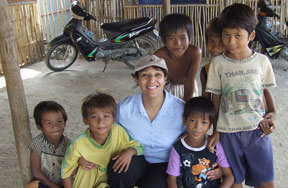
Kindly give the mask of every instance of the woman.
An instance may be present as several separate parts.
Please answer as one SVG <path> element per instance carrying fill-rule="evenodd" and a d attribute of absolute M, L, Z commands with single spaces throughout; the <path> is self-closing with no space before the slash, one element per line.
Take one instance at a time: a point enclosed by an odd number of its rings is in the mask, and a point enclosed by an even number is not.
<path fill-rule="evenodd" d="M 113 158 L 108 167 L 108 183 L 111 188 L 132 188 L 136 185 L 140 188 L 167 188 L 167 177 L 166 173 L 170 151 L 173 144 L 176 140 L 184 131 L 184 126 L 182 121 L 182 117 L 184 108 L 184 101 L 176 97 L 164 90 L 164 87 L 168 80 L 167 75 L 168 70 L 164 60 L 154 55 L 144 57 L 137 62 L 134 74 L 134 77 L 142 92 L 130 97 L 124 99 L 118 104 L 117 111 L 117 123 L 123 126 L 132 138 L 140 142 L 144 147 L 144 156 L 134 156 L 128 165 L 125 161 L 115 164 Z M 83 163 L 80 162 L 81 166 L 86 169 L 97 168 L 97 165 L 83 159 Z M 213 170 L 211 178 L 218 178 L 222 175 L 221 170 Z M 120 163 L 126 163 L 125 169 L 119 167 Z"/>
<path fill-rule="evenodd" d="M 167 187 L 166 181 L 167 177 L 166 172 L 168 159 L 171 147 L 175 141 L 184 131 L 184 126 L 182 122 L 182 117 L 184 106 L 184 102 L 180 99 L 172 95 L 164 90 L 164 87 L 168 80 L 167 75 L 168 70 L 164 60 L 154 55 L 142 58 L 136 65 L 134 77 L 142 92 L 122 100 L 118 105 L 117 114 L 117 122 L 124 127 L 132 138 L 140 142 L 144 147 L 144 156 L 139 156 L 133 157 L 127 172 L 122 173 L 114 172 L 113 167 L 113 162 L 108 168 L 108 183 L 111 188 L 116 187 L 121 187 L 125 188 L 134 187 L 134 185 L 138 185 L 138 187 L 157 188 Z"/>

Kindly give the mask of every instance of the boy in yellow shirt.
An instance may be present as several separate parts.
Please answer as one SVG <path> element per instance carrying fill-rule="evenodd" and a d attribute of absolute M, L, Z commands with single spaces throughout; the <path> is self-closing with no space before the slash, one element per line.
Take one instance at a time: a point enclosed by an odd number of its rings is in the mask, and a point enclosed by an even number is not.
<path fill-rule="evenodd" d="M 115 170 L 118 171 L 127 170 L 133 155 L 139 155 L 143 154 L 143 147 L 136 141 L 131 139 L 125 130 L 119 125 L 115 124 L 116 110 L 116 103 L 112 96 L 102 93 L 95 93 L 85 97 L 82 106 L 82 110 L 83 122 L 90 127 L 74 139 L 67 149 L 65 155 L 61 172 L 65 188 L 72 187 L 72 175 L 74 170 L 78 168 L 74 181 L 73 187 L 83 187 L 88 188 L 92 187 L 103 188 L 109 187 L 107 183 L 107 167 L 109 162 L 112 157 L 116 160 L 115 164 L 117 164 Z M 83 158 L 88 161 L 97 164 L 97 168 L 94 168 L 88 171 L 81 167 L 78 162 L 79 158 Z"/>

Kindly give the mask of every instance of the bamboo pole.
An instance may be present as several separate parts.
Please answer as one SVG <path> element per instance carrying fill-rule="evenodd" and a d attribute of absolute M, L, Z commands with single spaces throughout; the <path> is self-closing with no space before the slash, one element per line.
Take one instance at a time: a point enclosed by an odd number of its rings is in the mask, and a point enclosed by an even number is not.
<path fill-rule="evenodd" d="M 64 3 L 66 2 L 63 3 L 63 1 L 60 1 L 60 6 L 62 17 L 61 15 L 62 26 L 65 25 L 66 21 L 66 18 L 65 21 L 64 20 L 64 16 L 65 18 L 67 17 L 66 12 L 66 8 L 64 8 L 63 4 L 66 4 Z M 58 27 L 60 28 L 61 31 L 62 29 L 62 27 Z"/>
<path fill-rule="evenodd" d="M 162 0 L 163 12 L 164 15 L 162 16 L 165 16 L 169 14 L 170 14 L 170 0 Z"/>
<path fill-rule="evenodd" d="M 50 36 L 48 35 L 49 31 L 47 30 L 50 30 L 48 26 L 48 24 L 49 20 L 46 19 L 48 19 L 46 15 L 47 11 L 46 12 L 47 5 L 46 7 L 47 3 L 43 1 L 42 0 L 43 14 L 44 15 L 46 16 L 43 17 L 44 23 L 43 30 L 45 30 L 46 41 L 50 41 Z"/>
<path fill-rule="evenodd" d="M 85 0 L 85 6 L 88 12 L 91 13 L 92 13 L 91 10 L 92 12 L 91 7 L 90 0 Z M 86 22 L 86 25 L 89 30 L 91 30 L 91 22 Z"/>
<path fill-rule="evenodd" d="M 27 107 L 23 85 L 20 74 L 20 69 L 17 60 L 16 39 L 10 18 L 8 10 L 8 5 L 7 0 L 0 0 L 0 9 L 3 11 L 0 11 L 0 24 L 4 27 L 0 27 L 0 50 L 3 69 L 4 74 L 6 82 L 7 93 L 8 95 L 13 125 L 14 134 L 19 163 L 22 176 L 22 182 L 24 186 L 31 180 L 30 159 L 28 146 L 31 141 L 31 136 L 29 120 Z"/>
<path fill-rule="evenodd" d="M 53 12 L 52 2 L 54 2 L 50 0 L 49 5 L 50 5 L 49 8 L 50 6 L 50 11 L 52 19 L 52 23 L 56 23 L 55 22 L 54 11 Z M 56 36 L 56 28 L 55 24 L 53 24 L 53 35 Z"/>
<path fill-rule="evenodd" d="M 57 0 L 53 2 L 56 2 L 56 6 L 57 18 L 57 23 L 60 23 L 60 13 L 63 13 L 63 9 L 60 10 L 59 8 L 59 4 L 58 0 Z M 57 32 L 60 33 L 61 33 L 62 29 L 63 28 L 59 27 L 58 28 Z M 55 32 L 54 34 L 56 34 Z M 54 13 L 54 10 L 53 11 Z M 55 29 L 56 31 L 56 28 Z"/>

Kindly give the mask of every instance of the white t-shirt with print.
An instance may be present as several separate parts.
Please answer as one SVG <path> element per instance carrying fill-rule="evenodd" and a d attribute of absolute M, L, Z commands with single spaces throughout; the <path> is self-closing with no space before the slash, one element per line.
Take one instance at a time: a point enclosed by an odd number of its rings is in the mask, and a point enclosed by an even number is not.
<path fill-rule="evenodd" d="M 256 129 L 260 120 L 264 117 L 265 111 L 263 100 L 263 88 L 268 88 L 276 86 L 275 78 L 271 64 L 269 60 L 265 55 L 255 52 L 254 51 L 253 55 L 246 59 L 242 60 L 234 60 L 229 58 L 223 54 L 215 57 L 212 61 L 208 74 L 208 78 L 206 87 L 206 91 L 216 94 L 221 95 L 218 120 L 217 123 L 217 131 L 221 132 L 230 133 L 242 131 L 248 131 Z"/>

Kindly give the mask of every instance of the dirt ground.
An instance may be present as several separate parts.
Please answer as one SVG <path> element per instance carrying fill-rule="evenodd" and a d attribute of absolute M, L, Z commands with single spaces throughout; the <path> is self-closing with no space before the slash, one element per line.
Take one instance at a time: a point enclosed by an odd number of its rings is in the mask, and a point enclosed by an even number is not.
<path fill-rule="evenodd" d="M 68 70 L 61 72 L 52 72 L 46 67 L 44 62 L 37 63 L 26 67 L 21 70 L 29 114 L 32 137 L 40 133 L 36 128 L 33 118 L 33 108 L 40 100 L 54 100 L 63 105 L 68 114 L 68 119 L 65 131 L 65 135 L 72 138 L 81 132 L 86 128 L 83 124 L 80 112 L 81 101 L 83 97 L 92 92 L 98 90 L 109 93 L 114 96 L 117 101 L 138 91 L 139 90 L 132 87 L 136 85 L 130 75 L 131 71 L 121 62 L 111 62 L 104 73 L 102 71 L 104 64 L 103 62 L 95 62 L 89 63 L 83 60 L 77 60 Z M 276 129 L 272 136 L 274 151 L 275 179 L 277 188 L 286 188 L 288 184 L 288 179 L 285 173 L 288 167 L 288 159 L 287 155 L 288 151 L 287 139 L 288 135 L 288 130 L 285 126 L 288 121 L 288 107 L 287 103 L 288 97 L 288 63 L 283 60 L 273 60 L 272 63 L 276 77 L 278 87 L 271 89 L 276 103 L 278 114 L 276 124 Z M 16 151 L 14 135 L 13 131 L 8 98 L 3 75 L 0 79 L 0 126 L 1 130 L 0 135 L 0 147 L 1 151 L 0 158 L 0 187 L 7 188 L 17 188 L 21 187 L 21 178 Z"/>

